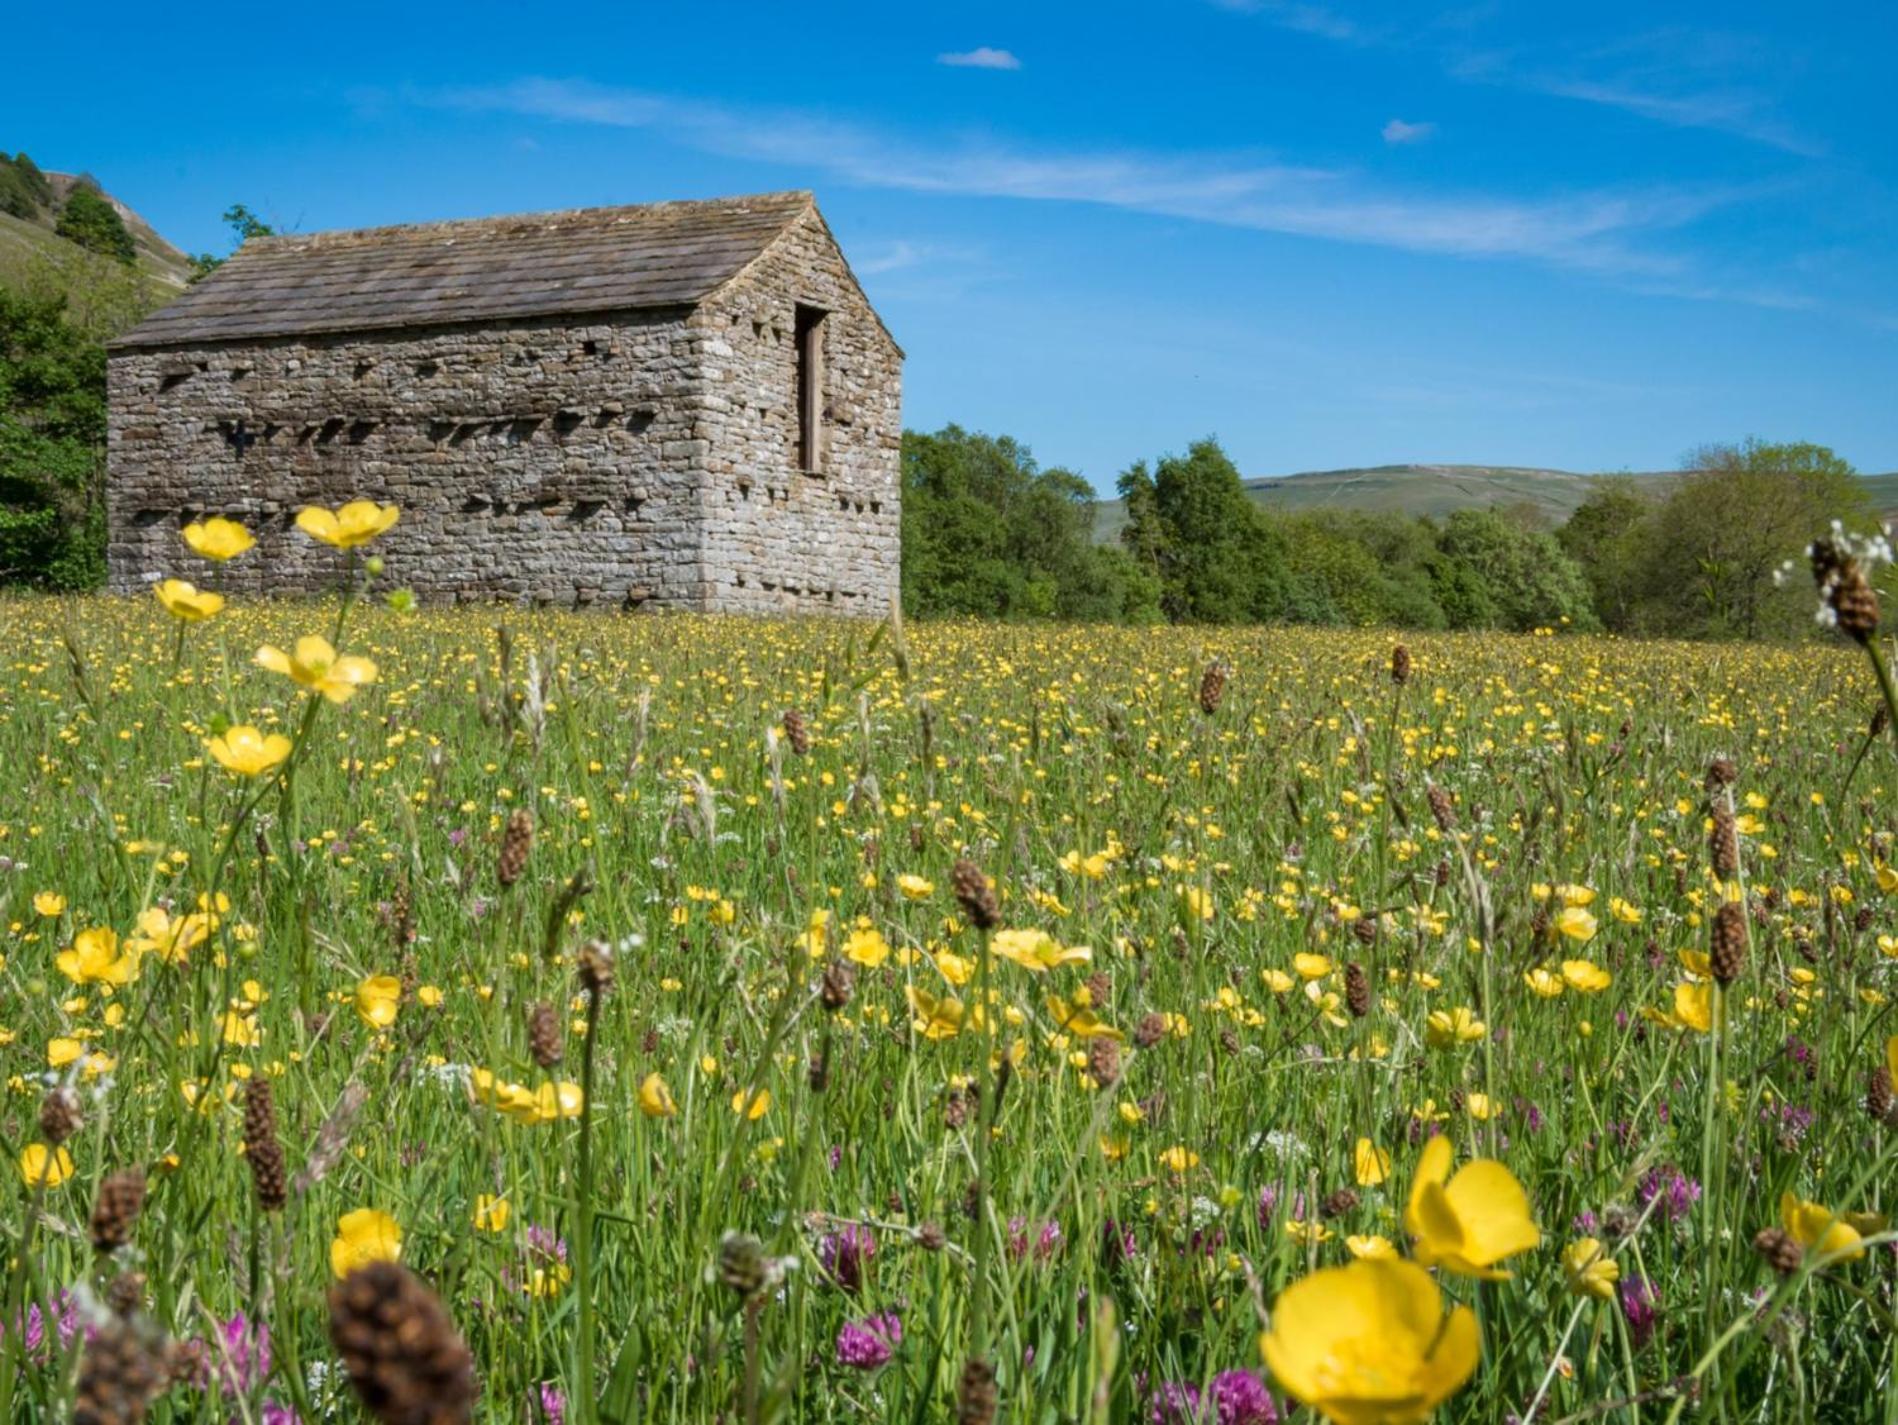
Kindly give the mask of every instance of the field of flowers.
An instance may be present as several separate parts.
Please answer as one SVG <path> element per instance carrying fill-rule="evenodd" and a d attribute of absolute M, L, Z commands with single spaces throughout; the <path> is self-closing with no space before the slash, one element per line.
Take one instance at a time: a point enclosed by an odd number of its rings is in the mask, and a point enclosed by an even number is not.
<path fill-rule="evenodd" d="M 195 526 L 158 598 L 0 601 L 0 1047 L 1 1421 L 934 1421 L 1829 1420 L 1898 1421 L 1897 1243 L 1885 1217 L 1898 1193 L 1898 767 L 1868 660 L 1851 646 L 1779 649 L 1313 631 L 914 627 L 408 608 L 371 555 L 393 512 L 356 505 L 301 521 L 336 552 L 339 597 L 305 604 L 219 598 L 222 559 L 258 557 L 233 526 Z"/>

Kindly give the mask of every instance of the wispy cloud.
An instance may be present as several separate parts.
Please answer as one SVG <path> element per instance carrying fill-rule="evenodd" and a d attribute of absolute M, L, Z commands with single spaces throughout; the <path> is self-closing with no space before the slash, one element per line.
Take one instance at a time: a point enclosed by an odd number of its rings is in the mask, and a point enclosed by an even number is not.
<path fill-rule="evenodd" d="M 985 46 L 962 52 L 948 52 L 937 55 L 937 63 L 947 66 L 1002 71 L 1016 71 L 1022 68 L 1022 61 L 1009 50 Z"/>
<path fill-rule="evenodd" d="M 1211 0 L 1220 8 L 1240 13 L 1265 15 L 1281 27 L 1342 42 L 1363 43 L 1374 37 L 1363 26 L 1332 9 L 1302 0 Z"/>
<path fill-rule="evenodd" d="M 1824 149 L 1773 114 L 1769 100 L 1756 92 L 1735 88 L 1685 88 L 1670 93 L 1657 81 L 1623 73 L 1602 77 L 1538 67 L 1535 62 L 1490 54 L 1465 55 L 1450 67 L 1459 78 L 1508 86 L 1526 91 L 1616 109 L 1674 127 L 1720 132 L 1804 157 L 1818 157 Z"/>
<path fill-rule="evenodd" d="M 905 138 L 803 112 L 751 110 L 575 81 L 534 77 L 498 87 L 410 95 L 416 103 L 655 132 L 675 142 L 720 156 L 781 164 L 838 181 L 885 189 L 1091 204 L 1234 227 L 1468 258 L 1522 259 L 1619 278 L 1657 282 L 1685 279 L 1689 263 L 1644 241 L 1746 196 L 1734 189 L 1674 187 L 1589 192 L 1535 199 L 1388 190 L 1348 172 L 1287 165 L 1248 155 L 1035 151 L 995 142 Z"/>
<path fill-rule="evenodd" d="M 1387 144 L 1396 145 L 1416 144 L 1425 140 L 1435 134 L 1436 126 L 1433 122 L 1408 122 L 1394 117 L 1384 125 L 1381 131 L 1382 137 Z"/>
<path fill-rule="evenodd" d="M 1488 84 L 1615 109 L 1673 127 L 1719 132 L 1805 157 L 1819 156 L 1824 149 L 1777 113 L 1768 88 L 1776 56 L 1748 37 L 1678 27 L 1633 34 L 1607 44 L 1481 47 L 1473 35 L 1493 13 L 1483 9 L 1438 15 L 1406 26 L 1367 26 L 1338 10 L 1296 0 L 1209 0 L 1220 9 L 1259 16 L 1278 27 L 1351 45 L 1413 50 L 1433 55 L 1447 75 L 1467 82 Z"/>

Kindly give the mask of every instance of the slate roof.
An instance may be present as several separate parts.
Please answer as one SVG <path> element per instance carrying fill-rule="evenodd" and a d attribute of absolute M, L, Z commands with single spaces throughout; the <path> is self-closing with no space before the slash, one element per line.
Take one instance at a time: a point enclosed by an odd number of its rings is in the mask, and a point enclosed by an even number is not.
<path fill-rule="evenodd" d="M 739 273 L 814 203 L 810 192 L 798 191 L 712 200 L 601 208 L 252 239 L 224 265 L 110 345 L 119 348 L 160 347 L 251 338 L 358 331 L 696 304 Z"/>

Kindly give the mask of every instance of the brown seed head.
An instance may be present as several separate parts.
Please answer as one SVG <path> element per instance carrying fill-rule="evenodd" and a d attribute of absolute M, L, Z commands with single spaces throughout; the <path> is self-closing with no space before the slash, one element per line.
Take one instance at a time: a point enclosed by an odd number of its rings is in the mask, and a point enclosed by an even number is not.
<path fill-rule="evenodd" d="M 1715 913 L 1711 928 L 1709 961 L 1712 976 L 1723 988 L 1732 984 L 1744 969 L 1747 944 L 1744 909 L 1738 901 L 1723 901 Z"/>
<path fill-rule="evenodd" d="M 972 924 L 980 930 L 992 930 L 1000 924 L 1001 916 L 995 889 L 981 869 L 970 860 L 960 859 L 954 863 L 951 875 L 951 885 L 955 897 Z"/>
<path fill-rule="evenodd" d="M 1356 1210 L 1360 1203 L 1360 1196 L 1353 1188 L 1342 1187 L 1329 1194 L 1320 1205 L 1320 1216 L 1327 1219 L 1337 1219 L 1348 1215 Z"/>
<path fill-rule="evenodd" d="M 824 1009 L 835 1014 L 848 1006 L 852 997 L 855 977 L 853 967 L 846 961 L 834 960 L 827 963 L 823 973 L 820 991 L 820 999 Z"/>
<path fill-rule="evenodd" d="M 796 709 L 786 709 L 781 716 L 781 727 L 793 753 L 801 757 L 809 753 L 811 743 L 809 730 L 805 717 Z"/>
<path fill-rule="evenodd" d="M 1107 1037 L 1097 1037 L 1090 1040 L 1088 1048 L 1088 1071 L 1098 1087 L 1103 1090 L 1111 1089 L 1119 1080 L 1121 1071 L 1119 1043 L 1115 1040 Z"/>
<path fill-rule="evenodd" d="M 288 1179 L 285 1155 L 278 1137 L 272 1090 L 268 1079 L 254 1076 L 246 1082 L 246 1098 L 243 1128 L 246 1160 L 252 1175 L 259 1205 L 266 1213 L 280 1210 L 288 1199 Z"/>
<path fill-rule="evenodd" d="M 1447 835 L 1455 830 L 1457 823 L 1453 803 L 1448 793 L 1439 784 L 1431 783 L 1427 790 L 1427 800 L 1432 815 L 1440 831 Z"/>
<path fill-rule="evenodd" d="M 1779 1276 L 1789 1276 L 1799 1270 L 1805 1252 L 1800 1243 L 1782 1228 L 1768 1227 L 1756 1233 L 1753 1246 Z"/>
<path fill-rule="evenodd" d="M 1373 1003 L 1368 977 L 1361 964 L 1354 961 L 1346 963 L 1344 981 L 1347 1007 L 1353 1016 L 1360 1019 L 1369 1015 Z"/>
<path fill-rule="evenodd" d="M 1704 780 L 1704 787 L 1710 795 L 1724 787 L 1731 785 L 1737 778 L 1737 766 L 1731 758 L 1722 756 L 1711 759 Z"/>
<path fill-rule="evenodd" d="M 1408 683 L 1411 674 L 1412 662 L 1410 651 L 1406 645 L 1399 643 L 1393 647 L 1390 665 L 1390 674 L 1392 682 L 1400 687 Z"/>
<path fill-rule="evenodd" d="M 384 1425 L 467 1425 L 479 1391 L 472 1357 L 449 1315 L 433 1292 L 407 1269 L 386 1260 L 361 1266 L 330 1289 L 330 1336 L 355 1391 L 369 1413 Z"/>
<path fill-rule="evenodd" d="M 935 1252 L 941 1251 L 946 1243 L 946 1235 L 941 1225 L 932 1220 L 924 1222 L 918 1229 L 916 1235 L 916 1244 L 926 1251 Z"/>
<path fill-rule="evenodd" d="M 1226 665 L 1219 660 L 1207 665 L 1202 676 L 1198 696 L 1199 705 L 1203 713 L 1210 716 L 1217 712 L 1225 691 L 1229 675 Z"/>
<path fill-rule="evenodd" d="M 1876 1122 L 1884 1122 L 1891 1117 L 1894 1105 L 1893 1084 L 1890 1072 L 1886 1066 L 1881 1065 L 1874 1070 L 1869 1079 L 1865 1099 L 1865 1111 Z"/>
<path fill-rule="evenodd" d="M 141 1169 L 133 1168 L 104 1177 L 100 1182 L 90 1222 L 91 1237 L 95 1252 L 104 1253 L 115 1251 L 129 1241 L 143 1205 L 147 1183 Z"/>
<path fill-rule="evenodd" d="M 1738 875 L 1739 859 L 1735 817 L 1731 809 L 1724 800 L 1715 803 L 1712 815 L 1713 824 L 1709 840 L 1710 861 L 1714 875 L 1722 881 L 1730 881 Z"/>
<path fill-rule="evenodd" d="M 612 949 L 602 941 L 594 940 L 584 945 L 578 955 L 578 977 L 583 990 L 598 999 L 612 990 L 615 978 L 614 957 Z"/>
<path fill-rule="evenodd" d="M 537 1065 L 543 1069 L 550 1069 L 559 1064 L 564 1056 L 563 1039 L 559 1017 L 552 1004 L 542 1001 L 530 1005 L 527 1016 L 527 1029 L 530 1051 Z"/>
<path fill-rule="evenodd" d="M 48 1092 L 42 1100 L 39 1116 L 40 1134 L 49 1146 L 57 1146 L 73 1136 L 83 1124 L 78 1097 L 70 1087 L 62 1085 Z"/>
<path fill-rule="evenodd" d="M 987 1361 L 972 1357 L 966 1363 L 958 1379 L 956 1425 L 991 1425 L 996 1417 L 999 1400 L 994 1369 Z"/>
<path fill-rule="evenodd" d="M 148 1407 L 164 1388 L 166 1375 L 162 1358 L 130 1323 L 116 1318 L 99 1327 L 86 1342 L 80 1364 L 71 1414 L 72 1425 L 136 1425 L 144 1419 Z"/>
<path fill-rule="evenodd" d="M 147 1282 L 144 1272 L 129 1270 L 120 1273 L 114 1277 L 107 1289 L 106 1300 L 111 1310 L 120 1317 L 132 1317 L 144 1306 Z"/>
<path fill-rule="evenodd" d="M 496 867 L 497 880 L 503 888 L 511 887 L 519 881 L 527 867 L 534 839 L 534 821 L 531 813 L 525 808 L 516 808 L 506 823 Z"/>
<path fill-rule="evenodd" d="M 765 1285 L 766 1269 L 762 1247 L 756 1237 L 736 1232 L 727 1232 L 721 1241 L 718 1256 L 718 1279 L 737 1296 L 749 1300 Z"/>

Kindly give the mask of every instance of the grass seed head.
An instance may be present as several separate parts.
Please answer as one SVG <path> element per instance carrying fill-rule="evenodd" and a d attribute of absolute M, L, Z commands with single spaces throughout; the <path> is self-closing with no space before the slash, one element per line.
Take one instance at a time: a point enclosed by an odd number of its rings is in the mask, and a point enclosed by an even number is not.
<path fill-rule="evenodd" d="M 559 1064 L 564 1056 L 561 1027 L 559 1016 L 550 1002 L 541 1001 L 530 1005 L 527 1016 L 527 1029 L 530 1052 L 537 1065 L 543 1069 L 550 1069 Z"/>
<path fill-rule="evenodd" d="M 615 978 L 614 952 L 604 941 L 593 940 L 584 945 L 578 955 L 578 977 L 582 987 L 587 993 L 597 998 L 609 993 L 613 986 Z"/>
<path fill-rule="evenodd" d="M 284 1151 L 278 1137 L 273 1094 L 269 1080 L 254 1076 L 247 1081 L 243 1128 L 246 1160 L 251 1172 L 259 1206 L 268 1213 L 281 1210 L 288 1198 L 288 1176 Z"/>
<path fill-rule="evenodd" d="M 957 1388 L 957 1425 L 991 1425 L 996 1418 L 999 1400 L 994 1368 L 984 1359 L 971 1357 L 965 1364 L 959 1377 Z"/>
<path fill-rule="evenodd" d="M 785 710 L 781 716 L 781 725 L 786 739 L 794 754 L 801 757 L 809 753 L 811 745 L 809 728 L 806 720 L 801 712 L 794 708 Z"/>
<path fill-rule="evenodd" d="M 534 821 L 531 813 L 524 808 L 515 808 L 506 823 L 496 866 L 497 881 L 504 888 L 510 888 L 519 881 L 527 868 L 534 840 Z"/>
<path fill-rule="evenodd" d="M 952 868 L 951 883 L 955 897 L 972 924 L 980 930 L 994 930 L 1002 920 L 995 890 L 988 878 L 975 863 L 967 859 L 959 859 Z"/>
<path fill-rule="evenodd" d="M 78 1097 L 70 1087 L 62 1085 L 48 1092 L 42 1100 L 38 1119 L 40 1135 L 50 1146 L 57 1146 L 73 1136 L 84 1125 Z"/>
<path fill-rule="evenodd" d="M 473 1360 L 454 1323 L 432 1291 L 406 1269 L 393 1262 L 377 1261 L 358 1268 L 332 1287 L 329 1298 L 329 1334 L 354 1389 L 367 1411 L 383 1425 L 463 1425 L 471 1419 L 478 1389 Z"/>
<path fill-rule="evenodd" d="M 90 1221 L 91 1238 L 95 1251 L 103 1254 L 115 1251 L 129 1241 L 143 1206 L 147 1182 L 142 1170 L 133 1168 L 106 1177 L 100 1181 Z"/>
<path fill-rule="evenodd" d="M 1778 1227 L 1770 1227 L 1760 1230 L 1752 1241 L 1756 1251 L 1778 1275 L 1785 1277 L 1794 1274 L 1800 1267 L 1804 1254 L 1801 1244 L 1786 1231 Z"/>
<path fill-rule="evenodd" d="M 163 1389 L 167 1378 L 162 1358 L 132 1324 L 122 1319 L 113 1319 L 100 1326 L 87 1340 L 81 1358 L 71 1417 L 74 1425 L 135 1425 L 144 1420 L 148 1407 Z"/>
<path fill-rule="evenodd" d="M 1745 965 L 1747 938 L 1744 909 L 1738 901 L 1724 901 L 1716 911 L 1712 922 L 1709 960 L 1712 977 L 1724 988 L 1737 980 Z"/>

